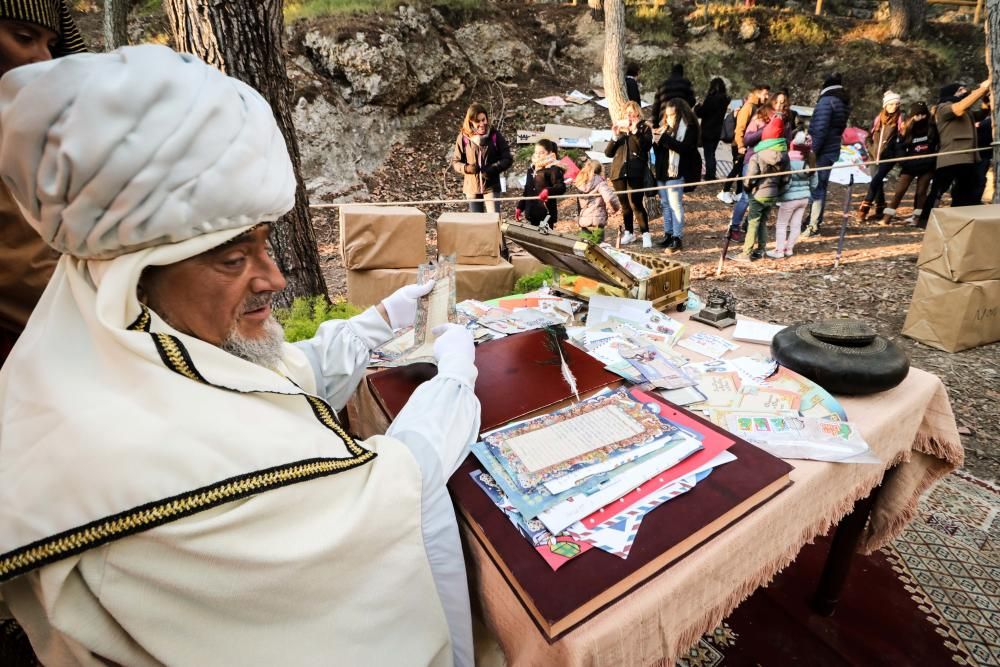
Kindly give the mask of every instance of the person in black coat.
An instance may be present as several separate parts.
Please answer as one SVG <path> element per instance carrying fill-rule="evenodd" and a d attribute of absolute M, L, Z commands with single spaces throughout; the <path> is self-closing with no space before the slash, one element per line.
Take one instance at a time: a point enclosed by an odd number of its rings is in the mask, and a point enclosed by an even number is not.
<path fill-rule="evenodd" d="M 678 97 L 666 102 L 662 121 L 654 136 L 655 174 L 657 184 L 661 186 L 679 186 L 685 183 L 694 183 L 700 181 L 702 161 L 698 151 L 699 137 L 699 123 L 695 114 L 685 101 Z M 684 208 L 682 187 L 672 187 L 659 190 L 664 222 L 664 238 L 656 243 L 672 253 L 683 249 Z"/>
<path fill-rule="evenodd" d="M 669 100 L 677 98 L 683 99 L 690 107 L 694 107 L 696 103 L 693 87 L 689 79 L 684 77 L 684 69 L 682 64 L 678 63 L 673 66 L 670 76 L 661 85 L 657 91 L 652 108 L 652 122 L 655 129 L 662 120 L 663 107 Z"/>
<path fill-rule="evenodd" d="M 843 132 L 846 128 L 850 111 L 850 98 L 843 86 L 841 75 L 836 73 L 826 77 L 811 119 L 808 130 L 811 139 L 817 167 L 832 166 L 839 157 Z M 808 227 L 803 231 L 801 238 L 818 235 L 825 207 L 828 181 L 830 177 L 830 169 L 816 172 L 815 185 L 812 190 L 810 215 Z"/>
<path fill-rule="evenodd" d="M 704 150 L 705 180 L 712 180 L 716 179 L 716 161 L 715 154 L 722 135 L 722 126 L 731 99 L 728 95 L 724 81 L 720 77 L 716 77 L 711 80 L 705 99 L 693 108 L 700 121 L 701 139 Z"/>
<path fill-rule="evenodd" d="M 558 218 L 557 201 L 549 199 L 549 195 L 563 195 L 566 191 L 564 169 L 558 162 L 558 148 L 552 140 L 542 139 L 536 143 L 531 165 L 528 170 L 523 193 L 524 198 L 516 205 L 515 218 L 518 222 L 524 217 L 530 224 L 539 225 L 544 221 L 551 227 L 555 226 Z"/>
<path fill-rule="evenodd" d="M 626 74 L 625 82 L 626 86 L 626 96 L 629 101 L 633 101 L 641 105 L 640 90 L 638 79 L 640 71 L 639 65 L 633 62 L 628 64 L 625 74 Z"/>
<path fill-rule="evenodd" d="M 643 203 L 644 192 L 626 192 L 646 186 L 646 176 L 649 171 L 649 151 L 652 145 L 652 131 L 644 119 L 640 104 L 630 100 L 625 107 L 625 118 L 614 122 L 612 126 L 613 137 L 605 149 L 605 155 L 613 159 L 608 174 L 621 202 L 625 232 L 621 238 L 621 244 L 633 243 L 636 239 L 633 224 L 637 218 L 644 247 L 652 247 L 652 241 L 648 229 L 648 216 Z"/>

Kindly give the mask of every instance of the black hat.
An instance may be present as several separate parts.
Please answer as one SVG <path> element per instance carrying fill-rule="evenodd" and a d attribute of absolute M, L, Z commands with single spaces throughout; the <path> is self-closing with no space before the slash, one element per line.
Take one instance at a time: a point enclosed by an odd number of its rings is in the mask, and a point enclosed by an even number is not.
<path fill-rule="evenodd" d="M 963 87 L 963 84 L 959 82 L 953 82 L 941 87 L 939 91 L 939 102 L 944 102 L 956 97 L 958 90 Z"/>
<path fill-rule="evenodd" d="M 839 73 L 833 73 L 825 76 L 823 83 L 822 88 L 829 88 L 829 87 L 842 85 L 842 75 Z"/>

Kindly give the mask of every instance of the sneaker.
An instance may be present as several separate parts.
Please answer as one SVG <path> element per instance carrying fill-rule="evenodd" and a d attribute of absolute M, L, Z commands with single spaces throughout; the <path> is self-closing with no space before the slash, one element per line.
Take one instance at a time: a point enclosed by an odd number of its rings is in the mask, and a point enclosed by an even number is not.
<path fill-rule="evenodd" d="M 730 192 L 726 191 L 722 191 L 717 195 L 717 199 L 724 203 L 728 205 L 734 204 L 735 200 L 733 196 Z"/>
<path fill-rule="evenodd" d="M 652 247 L 652 241 L 650 232 L 642 233 L 642 248 L 647 249 Z"/>
<path fill-rule="evenodd" d="M 762 258 L 763 256 L 763 252 L 762 254 L 759 250 L 755 250 L 751 252 L 750 257 L 751 260 L 758 260 Z"/>
<path fill-rule="evenodd" d="M 726 255 L 726 260 L 738 263 L 749 263 L 752 261 L 751 257 L 742 253 L 731 253 Z"/>
<path fill-rule="evenodd" d="M 774 259 L 783 259 L 785 255 L 783 251 L 779 250 L 769 250 L 765 253 L 767 257 Z"/>
<path fill-rule="evenodd" d="M 620 243 L 623 245 L 631 244 L 636 240 L 636 236 L 633 233 L 625 231 L 620 238 Z"/>
<path fill-rule="evenodd" d="M 790 257 L 794 254 L 792 249 L 786 249 L 784 253 L 784 255 L 786 258 Z"/>
<path fill-rule="evenodd" d="M 745 233 L 741 230 L 737 228 L 730 228 L 728 232 L 729 237 L 731 241 L 738 243 L 742 243 L 745 237 Z"/>

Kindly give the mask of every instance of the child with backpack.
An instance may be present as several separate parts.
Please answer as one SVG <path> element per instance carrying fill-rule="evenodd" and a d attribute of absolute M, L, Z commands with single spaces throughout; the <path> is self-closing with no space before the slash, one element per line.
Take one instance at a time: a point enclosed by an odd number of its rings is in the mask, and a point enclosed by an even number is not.
<path fill-rule="evenodd" d="M 793 256 L 794 246 L 800 234 L 802 221 L 808 204 L 813 173 L 794 173 L 790 177 L 787 187 L 779 197 L 779 206 L 776 223 L 774 250 L 766 253 L 770 257 L 775 259 Z M 788 154 L 790 170 L 798 172 L 815 165 L 811 150 L 811 142 L 804 131 L 798 131 L 793 139 Z"/>
<path fill-rule="evenodd" d="M 581 235 L 595 243 L 603 241 L 605 228 L 608 220 L 609 210 L 616 213 L 621 210 L 621 204 L 614 190 L 602 176 L 603 169 L 599 161 L 591 159 L 587 162 L 574 179 L 573 184 L 578 191 L 588 196 L 578 198 L 580 208 L 579 223 L 581 230 Z"/>
<path fill-rule="evenodd" d="M 782 191 L 787 188 L 790 176 L 768 176 L 776 173 L 789 171 L 789 162 L 788 149 L 783 118 L 781 114 L 774 114 L 763 130 L 762 137 L 749 161 L 744 187 L 750 198 L 748 226 L 742 252 L 727 258 L 735 262 L 748 263 L 752 261 L 751 253 L 756 249 L 763 254 L 766 245 L 766 220 L 769 213 L 775 206 Z"/>

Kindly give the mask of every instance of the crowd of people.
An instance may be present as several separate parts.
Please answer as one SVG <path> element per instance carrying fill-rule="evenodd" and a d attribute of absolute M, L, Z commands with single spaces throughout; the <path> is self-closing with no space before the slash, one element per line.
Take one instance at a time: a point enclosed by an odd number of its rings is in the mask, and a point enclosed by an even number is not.
<path fill-rule="evenodd" d="M 713 78 L 700 102 L 681 64 L 674 65 L 668 78 L 657 88 L 649 119 L 642 110 L 637 65 L 629 64 L 626 70 L 627 103 L 622 118 L 613 121 L 605 155 L 610 160 L 605 174 L 617 197 L 608 197 L 600 163 L 585 164 L 586 180 L 564 178 L 565 161 L 560 163 L 557 146 L 549 138 L 538 141 L 515 218 L 534 224 L 556 224 L 558 211 L 550 195 L 564 194 L 569 183 L 581 197 L 581 229 L 604 228 L 609 212 L 621 209 L 624 229 L 619 242 L 676 253 L 684 248 L 684 197 L 699 181 L 726 178 L 717 199 L 733 207 L 729 217 L 729 238 L 744 245 L 727 258 L 744 264 L 766 256 L 774 259 L 792 256 L 797 239 L 821 234 L 831 169 L 841 156 L 842 144 L 859 142 L 872 179 L 854 217 L 887 226 L 898 220 L 897 210 L 914 182 L 913 215 L 901 222 L 924 229 L 931 211 L 949 191 L 953 207 L 981 202 L 992 157 L 992 126 L 988 80 L 973 88 L 957 82 L 943 86 L 934 104 L 912 99 L 904 112 L 902 95 L 887 89 L 879 113 L 858 132 L 850 130 L 851 99 L 839 73 L 825 77 L 808 125 L 793 109 L 789 92 L 763 83 L 752 85 L 742 100 L 732 101 L 722 78 Z M 490 124 L 481 105 L 470 106 L 454 149 L 453 166 L 463 176 L 471 210 L 483 210 L 481 200 L 496 197 L 498 174 L 513 164 L 507 142 Z M 662 238 L 652 239 L 644 193 L 635 191 L 650 188 L 658 184 L 664 230 Z M 720 143 L 730 143 L 733 167 L 724 175 L 717 173 L 716 153 Z M 776 209 L 774 246 L 768 250 L 768 219 Z M 897 170 L 896 188 L 887 194 L 888 177 Z M 813 168 L 811 173 L 783 174 Z"/>

